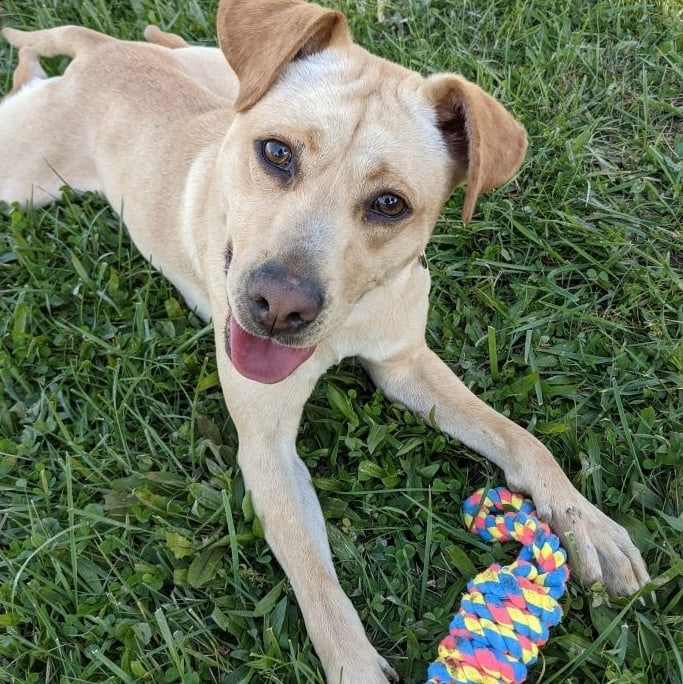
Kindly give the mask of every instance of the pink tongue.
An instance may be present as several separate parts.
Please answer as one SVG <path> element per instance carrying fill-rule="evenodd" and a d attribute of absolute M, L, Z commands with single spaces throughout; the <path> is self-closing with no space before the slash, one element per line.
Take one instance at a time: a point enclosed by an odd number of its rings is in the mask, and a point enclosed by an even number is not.
<path fill-rule="evenodd" d="M 315 347 L 301 348 L 295 348 L 281 345 L 269 338 L 263 338 L 252 335 L 243 329 L 236 321 L 234 317 L 230 317 L 229 326 L 230 337 L 229 354 L 233 364 L 240 374 L 252 380 L 267 384 L 277 383 L 285 379 L 313 354 Z"/>

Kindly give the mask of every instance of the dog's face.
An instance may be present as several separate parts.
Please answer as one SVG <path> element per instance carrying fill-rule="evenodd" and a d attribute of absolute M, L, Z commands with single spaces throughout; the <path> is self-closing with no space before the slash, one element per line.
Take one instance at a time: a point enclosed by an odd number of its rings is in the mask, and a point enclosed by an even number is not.
<path fill-rule="evenodd" d="M 225 144 L 222 159 L 229 227 L 228 244 L 230 263 L 227 273 L 228 293 L 234 322 L 251 335 L 271 338 L 282 345 L 309 349 L 342 324 L 354 305 L 374 286 L 388 283 L 423 251 L 457 170 L 437 126 L 435 110 L 422 91 L 423 78 L 353 48 L 352 52 L 329 50 L 292 63 L 271 90 L 254 107 L 237 116 Z"/>
<path fill-rule="evenodd" d="M 520 163 L 526 146 L 523 128 L 492 98 L 459 76 L 444 75 L 427 78 L 374 56 L 352 43 L 343 16 L 315 5 L 277 0 L 260 0 L 260 13 L 245 10 L 242 2 L 223 0 L 218 15 L 219 40 L 241 83 L 235 117 L 218 158 L 227 224 L 225 243 L 227 292 L 231 314 L 226 339 L 234 366 L 245 376 L 264 382 L 279 382 L 294 371 L 326 336 L 339 330 L 353 309 L 374 287 L 387 285 L 417 259 L 425 247 L 442 206 L 454 186 L 467 178 L 468 190 L 463 217 L 469 219 L 478 193 L 507 179 Z"/>

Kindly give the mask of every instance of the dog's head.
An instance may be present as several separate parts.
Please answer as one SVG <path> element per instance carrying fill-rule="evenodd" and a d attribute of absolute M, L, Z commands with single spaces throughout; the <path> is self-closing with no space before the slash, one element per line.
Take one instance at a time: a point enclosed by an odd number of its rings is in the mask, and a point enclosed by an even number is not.
<path fill-rule="evenodd" d="M 445 73 L 427 78 L 372 55 L 352 43 L 343 14 L 297 0 L 222 0 L 218 16 L 219 43 L 240 82 L 235 119 L 222 148 L 219 167 L 224 183 L 228 223 L 227 248 L 229 302 L 232 313 L 229 329 L 232 361 L 244 375 L 263 382 L 277 382 L 291 373 L 312 354 L 316 344 L 344 322 L 354 306 L 373 288 L 388 283 L 419 257 L 429 238 L 442 205 L 456 184 L 467 183 L 462 219 L 470 221 L 478 195 L 507 181 L 521 165 L 527 144 L 524 129 L 497 101 L 460 76 Z"/>

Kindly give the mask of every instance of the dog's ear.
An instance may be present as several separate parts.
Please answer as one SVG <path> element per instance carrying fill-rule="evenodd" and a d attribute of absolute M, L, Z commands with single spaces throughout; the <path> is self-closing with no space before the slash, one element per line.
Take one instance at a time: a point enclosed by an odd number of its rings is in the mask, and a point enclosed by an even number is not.
<path fill-rule="evenodd" d="M 217 17 L 217 29 L 219 44 L 229 63 L 239 79 L 240 88 L 235 107 L 236 111 L 244 111 L 254 105 L 272 85 L 288 63 L 295 59 L 313 54 L 331 46 L 343 46 L 351 41 L 345 17 L 342 13 L 298 0 L 221 0 Z"/>
<path fill-rule="evenodd" d="M 518 170 L 524 158 L 527 146 L 527 137 L 524 127 L 496 100 L 476 85 L 457 75 L 443 74 L 430 77 L 425 84 L 426 94 L 435 107 L 437 122 L 450 152 L 457 164 L 455 183 L 466 182 L 466 194 L 461 217 L 465 223 L 470 222 L 479 195 L 508 181 Z"/>

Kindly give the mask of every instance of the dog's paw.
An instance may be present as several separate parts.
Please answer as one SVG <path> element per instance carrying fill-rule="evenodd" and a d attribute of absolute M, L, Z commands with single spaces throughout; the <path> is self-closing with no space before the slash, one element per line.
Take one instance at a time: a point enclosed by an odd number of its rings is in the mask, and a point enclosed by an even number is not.
<path fill-rule="evenodd" d="M 333 680 L 328 679 L 328 682 L 339 681 L 343 684 L 399 684 L 400 680 L 397 674 L 382 656 L 376 656 L 373 662 L 364 666 L 358 662 L 348 665 L 343 669 L 341 679 Z"/>
<path fill-rule="evenodd" d="M 390 666 L 384 658 L 380 657 L 379 662 L 380 667 L 386 679 L 389 684 L 399 684 L 399 678 L 397 674 L 394 669 Z"/>
<path fill-rule="evenodd" d="M 624 528 L 599 510 L 577 492 L 571 502 L 549 505 L 536 503 L 539 516 L 547 521 L 569 551 L 572 570 L 576 571 L 582 581 L 588 585 L 598 582 L 604 585 L 611 596 L 628 596 L 634 593 L 647 583 L 649 576 L 645 563 L 639 551 Z"/>
<path fill-rule="evenodd" d="M 400 680 L 397 674 L 384 658 L 380 656 L 372 649 L 373 653 L 361 654 L 357 653 L 353 654 L 349 653 L 347 661 L 343 665 L 329 666 L 325 668 L 328 684 L 399 684 Z"/>
<path fill-rule="evenodd" d="M 328 600 L 336 599 L 334 605 L 327 606 L 328 610 L 311 614 L 307 620 L 308 632 L 311 637 L 317 654 L 323 667 L 328 684 L 398 684 L 400 680 L 397 674 L 369 641 L 360 619 L 351 602 L 338 585 L 325 595 Z M 319 602 L 313 605 L 317 608 L 326 607 Z"/>

